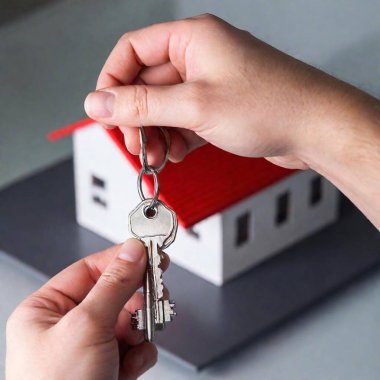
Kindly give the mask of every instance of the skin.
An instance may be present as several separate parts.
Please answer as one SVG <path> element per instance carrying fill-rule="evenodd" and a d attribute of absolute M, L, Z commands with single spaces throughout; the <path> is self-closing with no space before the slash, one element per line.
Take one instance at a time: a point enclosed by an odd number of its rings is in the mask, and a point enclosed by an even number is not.
<path fill-rule="evenodd" d="M 135 291 L 141 286 L 146 264 L 146 253 L 142 243 L 135 239 L 130 239 L 122 246 L 115 246 L 87 257 L 73 264 L 47 282 L 44 286 L 21 303 L 8 320 L 7 331 L 6 380 L 12 380 L 62 380 L 66 379 L 95 380 L 134 380 L 156 363 L 157 351 L 154 345 L 144 341 L 142 332 L 132 330 L 130 322 L 131 314 L 143 305 L 143 295 Z M 165 254 L 162 264 L 163 271 L 167 268 L 169 261 Z"/>
<path fill-rule="evenodd" d="M 124 34 L 112 51 L 99 76 L 96 91 L 88 95 L 85 105 L 88 115 L 110 129 L 116 125 L 123 131 L 127 147 L 132 154 L 140 154 L 138 126 L 166 126 L 171 136 L 170 159 L 178 163 L 191 151 L 207 143 L 238 155 L 253 157 L 263 157 L 280 166 L 303 169 L 312 168 L 330 180 L 357 205 L 376 227 L 380 229 L 380 102 L 373 97 L 283 53 L 242 31 L 211 15 L 155 25 Z M 139 243 L 131 239 L 125 248 L 114 247 L 80 261 L 60 273 L 18 307 L 7 322 L 7 380 L 30 379 L 135 379 L 155 363 L 157 354 L 153 345 L 142 343 L 142 336 L 129 328 L 130 313 L 142 305 L 142 297 L 133 293 L 141 286 L 146 258 L 140 245 L 141 259 L 133 260 L 117 257 L 118 253 L 138 252 Z M 157 128 L 147 128 L 149 164 L 158 165 L 163 158 L 164 144 Z"/>

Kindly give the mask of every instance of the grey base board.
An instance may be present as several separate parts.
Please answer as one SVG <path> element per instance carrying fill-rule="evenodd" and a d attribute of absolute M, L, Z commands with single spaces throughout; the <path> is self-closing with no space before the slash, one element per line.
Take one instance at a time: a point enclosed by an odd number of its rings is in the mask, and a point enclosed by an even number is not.
<path fill-rule="evenodd" d="M 175 321 L 157 336 L 157 344 L 180 361 L 198 369 L 206 366 L 226 355 L 324 298 L 380 263 L 380 234 L 347 200 L 343 200 L 340 221 L 281 253 L 220 288 L 209 283 L 173 264 L 165 275 L 165 282 L 177 304 L 178 315 Z M 78 258 L 109 246 L 108 241 L 77 225 L 75 219 L 74 191 L 72 161 L 67 161 L 24 180 L 0 192 L 0 248 L 10 253 L 51 276 Z"/>

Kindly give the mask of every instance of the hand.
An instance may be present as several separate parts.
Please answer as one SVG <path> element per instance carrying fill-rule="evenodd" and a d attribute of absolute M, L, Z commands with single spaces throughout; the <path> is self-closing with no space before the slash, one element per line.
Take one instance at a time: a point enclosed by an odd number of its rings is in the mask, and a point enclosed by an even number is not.
<path fill-rule="evenodd" d="M 175 162 L 181 160 L 192 150 L 208 142 L 235 154 L 252 157 L 262 156 L 274 163 L 289 168 L 312 168 L 330 180 L 354 202 L 380 230 L 379 148 L 380 142 L 380 104 L 378 100 L 363 92 L 283 53 L 242 31 L 213 16 L 206 15 L 152 26 L 143 29 L 126 33 L 119 41 L 103 67 L 97 83 L 97 91 L 89 94 L 84 105 L 89 116 L 107 126 L 119 126 L 125 135 L 126 146 L 132 154 L 139 154 L 140 148 L 137 126 L 166 126 L 170 132 L 171 140 L 170 159 Z M 148 162 L 154 166 L 163 159 L 163 144 L 156 143 L 148 147 Z M 148 128 L 148 141 L 159 141 L 157 128 Z"/>
<path fill-rule="evenodd" d="M 8 320 L 7 333 L 6 380 L 66 379 L 87 380 L 125 380 L 135 379 L 155 364 L 158 355 L 154 345 L 144 342 L 142 332 L 131 330 L 130 315 L 143 305 L 143 295 L 135 292 L 141 285 L 146 264 L 145 248 L 138 240 L 130 239 L 122 246 L 116 246 L 78 261 L 47 282 L 44 286 L 21 303 Z M 168 265 L 168 259 L 166 255 L 163 264 L 164 270 Z"/>
<path fill-rule="evenodd" d="M 157 125 L 170 127 L 172 145 L 170 156 L 173 161 L 180 161 L 190 151 L 207 141 L 227 151 L 244 156 L 282 156 L 279 162 L 284 166 L 304 167 L 297 154 L 305 142 L 305 129 L 307 125 L 313 125 L 318 117 L 314 109 L 315 94 L 324 82 L 333 80 L 326 75 L 269 46 L 246 32 L 238 29 L 213 16 L 206 15 L 189 19 L 156 25 L 140 30 L 126 33 L 120 40 L 110 55 L 100 74 L 97 85 L 99 91 L 89 94 L 84 105 L 88 115 L 104 124 L 120 126 L 125 135 L 127 148 L 134 154 L 139 154 L 140 148 L 136 126 L 152 126 Z M 159 153 L 157 147 L 150 152 L 150 160 L 158 160 Z M 150 131 L 153 137 L 158 133 Z"/>

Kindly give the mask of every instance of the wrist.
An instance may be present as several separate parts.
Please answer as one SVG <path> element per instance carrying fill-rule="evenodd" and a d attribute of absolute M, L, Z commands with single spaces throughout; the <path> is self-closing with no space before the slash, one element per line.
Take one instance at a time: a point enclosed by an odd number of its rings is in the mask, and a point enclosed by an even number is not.
<path fill-rule="evenodd" d="M 345 83 L 332 79 L 336 83 L 331 87 L 316 95 L 312 102 L 310 117 L 305 120 L 302 127 L 302 133 L 299 133 L 295 147 L 297 156 L 303 160 L 308 166 L 322 174 L 328 176 L 332 175 L 334 168 L 343 165 L 351 165 L 355 167 L 359 165 L 361 161 L 376 158 L 376 151 L 379 152 L 380 136 L 380 101 L 373 97 Z"/>
<path fill-rule="evenodd" d="M 380 205 L 377 201 L 380 197 L 380 106 L 380 101 L 358 90 L 356 90 L 332 104 L 334 112 L 325 113 L 330 117 L 321 118 L 309 136 L 307 143 L 300 151 L 299 157 L 312 169 L 324 176 L 337 187 L 359 208 L 376 227 L 380 229 Z"/>

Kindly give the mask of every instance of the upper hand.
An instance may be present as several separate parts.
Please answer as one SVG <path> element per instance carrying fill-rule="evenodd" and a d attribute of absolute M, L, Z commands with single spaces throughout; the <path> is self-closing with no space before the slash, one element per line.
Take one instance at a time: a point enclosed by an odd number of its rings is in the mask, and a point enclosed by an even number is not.
<path fill-rule="evenodd" d="M 87 97 L 85 107 L 88 115 L 106 126 L 119 126 L 124 133 L 127 147 L 132 154 L 139 154 L 140 148 L 137 126 L 166 126 L 171 136 L 170 160 L 179 162 L 190 151 L 207 142 L 232 153 L 252 157 L 265 157 L 273 163 L 290 168 L 311 168 L 323 175 L 340 189 L 380 229 L 379 177 L 380 101 L 359 90 L 281 52 L 250 35 L 213 16 L 206 15 L 189 19 L 156 25 L 143 29 L 126 33 L 119 41 L 106 62 L 99 76 L 97 90 Z M 149 144 L 149 140 L 157 143 L 157 128 L 148 128 L 148 163 L 154 166 L 163 159 L 163 144 Z"/>
<path fill-rule="evenodd" d="M 124 380 L 135 379 L 157 362 L 157 352 L 154 345 L 145 342 L 141 331 L 132 330 L 130 320 L 131 313 L 143 306 L 143 295 L 135 292 L 142 284 L 146 263 L 145 247 L 138 240 L 130 239 L 122 247 L 116 246 L 78 261 L 51 279 L 44 286 L 21 303 L 8 320 L 7 329 L 7 347 L 6 368 L 7 380 L 21 380 L 33 379 Z M 169 262 L 166 255 L 162 267 L 166 268 Z"/>
<path fill-rule="evenodd" d="M 313 87 L 318 87 L 324 74 L 271 47 L 244 31 L 238 29 L 213 16 L 206 15 L 193 18 L 150 26 L 144 29 L 129 32 L 122 36 L 107 60 L 98 78 L 97 89 L 86 98 L 85 107 L 89 116 L 107 126 L 119 126 L 124 133 L 127 147 L 131 153 L 138 154 L 140 150 L 137 126 L 167 126 L 172 140 L 170 155 L 171 161 L 180 161 L 189 152 L 207 141 L 227 151 L 244 156 L 269 156 L 283 166 L 303 168 L 304 164 L 299 158 L 298 152 L 305 144 L 305 127 L 317 116 L 312 112 L 313 100 Z M 150 148 L 150 161 L 157 161 L 162 153 L 157 145 Z M 151 130 L 148 138 L 157 136 L 157 132 Z"/>

